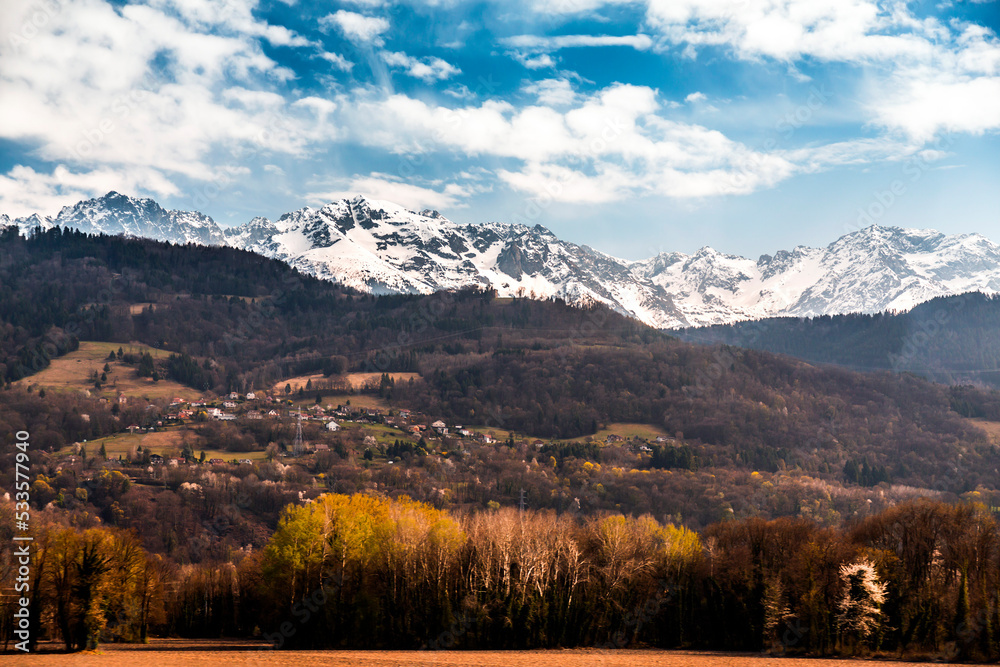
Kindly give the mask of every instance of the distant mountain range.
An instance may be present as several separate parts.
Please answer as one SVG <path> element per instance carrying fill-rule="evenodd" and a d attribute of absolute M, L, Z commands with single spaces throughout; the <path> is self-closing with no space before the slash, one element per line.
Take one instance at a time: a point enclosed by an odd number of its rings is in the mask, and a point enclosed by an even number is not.
<path fill-rule="evenodd" d="M 825 248 L 798 247 L 752 260 L 703 248 L 694 254 L 666 253 L 641 261 L 627 261 L 558 238 L 545 228 L 500 223 L 458 224 L 433 211 L 412 211 L 393 203 L 359 197 L 337 201 L 317 209 L 307 207 L 283 215 L 274 222 L 260 216 L 239 227 L 224 229 L 204 213 L 166 210 L 154 201 L 113 193 L 63 208 L 55 217 L 0 218 L 0 227 L 14 225 L 25 233 L 34 228 L 68 227 L 91 233 L 123 234 L 178 243 L 227 245 L 279 259 L 303 271 L 371 293 L 427 293 L 474 284 L 494 287 L 500 296 L 559 297 L 577 305 L 597 301 L 658 328 L 700 327 L 777 316 L 808 316 L 905 310 L 934 298 L 973 291 L 1000 292 L 1000 246 L 977 234 L 949 236 L 935 231 L 873 226 L 845 235 Z"/>

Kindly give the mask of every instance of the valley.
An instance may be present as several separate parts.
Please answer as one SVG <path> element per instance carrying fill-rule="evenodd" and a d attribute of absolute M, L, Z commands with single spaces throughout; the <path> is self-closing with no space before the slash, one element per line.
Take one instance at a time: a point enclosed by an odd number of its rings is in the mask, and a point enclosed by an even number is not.
<path fill-rule="evenodd" d="M 614 0 L 502 1 L 5 0 L 0 20 L 0 662 L 13 665 L 353 665 L 360 667 L 712 667 L 861 664 L 1000 664 L 1000 122 L 1000 1 Z"/>
<path fill-rule="evenodd" d="M 473 628 L 458 643 L 467 648 L 602 645 L 648 600 L 667 600 L 658 622 L 633 629 L 624 644 L 738 650 L 761 646 L 768 598 L 779 584 L 812 635 L 791 653 L 841 654 L 829 620 L 842 562 L 877 567 L 887 586 L 903 595 L 886 611 L 915 634 L 911 608 L 933 594 L 903 576 L 914 567 L 934 567 L 949 605 L 959 605 L 948 564 L 922 564 L 943 543 L 956 560 L 970 535 L 997 531 L 991 508 L 1000 506 L 1000 397 L 984 388 L 935 384 L 909 374 L 861 373 L 756 350 L 687 343 L 595 304 L 581 308 L 556 300 L 501 298 L 488 288 L 374 297 L 245 251 L 52 230 L 30 238 L 5 236 L 0 272 L 8 288 L 0 397 L 0 431 L 33 434 L 31 495 L 43 537 L 72 550 L 91 541 L 111 559 L 145 553 L 134 565 L 152 585 L 150 617 L 135 613 L 139 579 L 103 582 L 109 636 L 133 640 L 144 632 L 248 637 L 282 625 L 283 596 L 335 591 L 341 600 L 288 640 L 299 648 L 356 647 L 360 622 L 379 638 L 365 647 L 412 648 L 441 632 L 438 617 Z M 916 656 L 966 650 L 935 638 L 955 636 L 943 625 L 917 639 L 887 638 Z M 899 525 L 948 533 L 914 552 L 894 550 L 892 532 Z M 555 603 L 566 609 L 525 634 L 511 633 L 511 615 L 537 615 Z M 354 615 L 372 587 L 393 607 L 374 607 L 372 621 Z M 740 619 L 749 603 L 758 621 L 722 634 L 715 618 Z M 42 593 L 52 603 L 78 595 L 48 577 Z M 342 544 L 341 558 L 312 560 L 310 544 Z M 803 568 L 827 582 L 822 589 L 801 587 Z M 995 572 L 983 561 L 977 582 L 991 581 Z M 455 577 L 464 570 L 480 573 L 474 582 Z M 58 307 L 38 310 L 43 293 Z"/>

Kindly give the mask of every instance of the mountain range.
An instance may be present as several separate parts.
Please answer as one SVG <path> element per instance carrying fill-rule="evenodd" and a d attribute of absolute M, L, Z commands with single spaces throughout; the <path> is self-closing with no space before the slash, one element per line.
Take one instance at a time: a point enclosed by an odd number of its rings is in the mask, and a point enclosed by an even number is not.
<path fill-rule="evenodd" d="M 306 207 L 283 215 L 274 221 L 259 216 L 241 226 L 225 229 L 203 213 L 164 209 L 153 200 L 112 193 L 65 207 L 55 217 L 32 216 L 14 219 L 0 214 L 0 227 L 15 226 L 25 233 L 34 228 L 68 227 L 90 233 L 121 234 L 172 242 L 230 246 L 284 261 L 302 271 L 370 293 L 427 293 L 474 284 L 493 287 L 499 296 L 558 297 L 576 305 L 597 302 L 658 328 L 700 327 L 777 316 L 807 316 L 906 310 L 934 298 L 973 291 L 1000 292 L 1000 246 L 978 234 L 946 235 L 936 231 L 872 226 L 844 235 L 825 248 L 798 247 L 753 259 L 721 253 L 707 246 L 691 255 L 671 251 L 640 261 L 623 260 L 558 238 L 545 227 L 491 222 L 479 224 L 458 224 L 431 210 L 413 211 L 394 203 L 358 197 L 336 201 L 319 208 Z"/>

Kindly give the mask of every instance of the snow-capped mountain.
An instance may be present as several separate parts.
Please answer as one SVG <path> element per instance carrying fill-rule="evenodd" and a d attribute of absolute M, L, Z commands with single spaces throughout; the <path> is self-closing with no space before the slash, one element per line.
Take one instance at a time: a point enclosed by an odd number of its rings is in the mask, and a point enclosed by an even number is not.
<path fill-rule="evenodd" d="M 760 257 L 756 262 L 704 248 L 693 255 L 666 254 L 631 264 L 637 279 L 649 281 L 667 289 L 679 310 L 684 313 L 689 327 L 776 316 L 808 316 L 892 310 L 904 311 L 933 298 L 978 290 L 990 293 L 1000 291 L 1000 246 L 977 234 L 949 236 L 936 231 L 873 226 L 846 235 L 823 249 L 801 247 Z"/>
<path fill-rule="evenodd" d="M 166 210 L 150 198 L 133 198 L 113 191 L 100 198 L 87 200 L 62 209 L 55 217 L 43 218 L 36 214 L 29 217 L 11 220 L 5 216 L 0 217 L 0 227 L 15 225 L 25 234 L 36 228 L 49 229 L 57 226 L 77 229 L 86 233 L 115 235 L 120 234 L 182 244 L 191 243 L 206 245 L 221 245 L 227 243 L 223 231 L 211 217 L 197 212 Z"/>
<path fill-rule="evenodd" d="M 432 211 L 413 212 L 393 203 L 359 198 L 334 202 L 318 209 L 304 208 L 284 215 L 274 223 L 261 217 L 226 232 L 230 245 L 282 260 L 306 272 L 373 293 L 426 293 L 470 285 L 493 286 L 501 296 L 523 295 L 544 298 L 555 296 L 577 303 L 599 301 L 661 327 L 677 319 L 667 294 L 660 286 L 634 280 L 629 263 L 559 239 L 541 225 L 531 227 L 494 223 L 460 225 Z"/>
<path fill-rule="evenodd" d="M 113 193 L 66 208 L 53 218 L 34 216 L 12 220 L 0 215 L 0 227 L 14 225 L 23 230 L 64 226 L 95 233 L 124 234 L 174 242 L 227 245 L 282 260 L 308 273 L 373 293 L 427 293 L 474 284 L 493 287 L 502 296 L 560 297 L 578 305 L 598 301 L 656 327 L 669 328 L 729 323 L 752 318 L 906 310 L 932 298 L 971 291 L 1000 292 L 1000 246 L 977 234 L 948 236 L 935 231 L 873 226 L 845 235 L 825 248 L 798 247 L 753 260 L 704 248 L 693 254 L 666 253 L 641 261 L 623 260 L 559 239 L 539 224 L 532 227 L 499 223 L 458 224 L 433 211 L 416 212 L 389 202 L 356 198 L 286 213 L 274 222 L 262 217 L 223 231 L 212 219 L 198 212 L 166 211 L 153 201 Z"/>

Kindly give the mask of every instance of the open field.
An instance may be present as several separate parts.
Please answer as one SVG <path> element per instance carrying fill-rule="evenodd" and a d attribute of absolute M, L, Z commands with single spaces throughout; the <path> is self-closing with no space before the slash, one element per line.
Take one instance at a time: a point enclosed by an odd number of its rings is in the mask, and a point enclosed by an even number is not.
<path fill-rule="evenodd" d="M 195 448 L 198 439 L 195 433 L 181 429 L 173 429 L 150 433 L 122 433 L 94 440 L 87 443 L 88 452 L 92 455 L 98 452 L 103 443 L 109 458 L 117 458 L 120 454 L 125 455 L 134 447 L 141 446 L 145 448 L 150 447 L 154 453 L 163 455 L 174 450 L 180 451 L 183 447 L 184 438 L 187 437 Z M 68 447 L 62 451 L 69 451 Z"/>
<path fill-rule="evenodd" d="M 379 444 L 391 445 L 397 440 L 405 440 L 408 436 L 395 427 L 379 424 L 362 424 L 360 426 L 366 436 L 369 435 L 374 436 Z M 354 422 L 346 421 L 341 423 L 342 427 L 347 428 L 358 426 Z"/>
<path fill-rule="evenodd" d="M 340 395 L 324 396 L 322 400 L 322 405 L 325 406 L 329 405 L 335 407 L 338 405 L 350 403 L 351 406 L 369 409 L 378 409 L 387 410 L 391 407 L 388 401 L 377 396 L 367 395 L 363 394 L 355 395 L 342 394 Z M 306 409 L 315 404 L 314 398 L 307 398 L 300 400 L 293 400 L 293 405 Z"/>
<path fill-rule="evenodd" d="M 646 424 L 626 423 L 612 423 L 601 429 L 591 437 L 595 440 L 604 441 L 608 435 L 617 435 L 626 439 L 634 437 L 644 438 L 648 440 L 653 440 L 659 436 L 670 436 L 667 432 L 660 428 Z M 572 440 L 581 442 L 585 440 L 588 436 L 584 436 Z"/>
<path fill-rule="evenodd" d="M 133 447 L 150 448 L 152 453 L 164 456 L 180 455 L 186 437 L 197 455 L 205 451 L 206 459 L 219 458 L 226 460 L 236 459 L 265 460 L 264 451 L 244 452 L 232 452 L 210 449 L 203 449 L 200 438 L 193 432 L 182 427 L 150 433 L 122 433 L 90 441 L 86 445 L 89 456 L 97 455 L 103 443 L 109 459 L 127 455 Z M 71 445 L 59 450 L 59 454 L 71 454 L 73 449 Z"/>
<path fill-rule="evenodd" d="M 354 389 L 359 389 L 372 382 L 378 382 L 381 375 L 380 373 L 350 373 L 340 376 L 326 376 L 320 373 L 295 377 L 280 381 L 273 386 L 272 391 L 279 396 L 284 393 L 286 386 L 290 386 L 293 392 L 297 392 L 300 388 L 304 388 L 310 381 L 315 386 L 325 383 L 337 383 L 348 384 Z M 403 382 L 421 377 L 416 373 L 389 373 L 390 377 L 397 382 Z"/>
<path fill-rule="evenodd" d="M 967 419 L 970 423 L 986 432 L 989 439 L 993 444 L 1000 444 L 1000 422 L 989 421 L 982 419 Z"/>
<path fill-rule="evenodd" d="M 603 442 L 608 435 L 614 434 L 626 438 L 639 437 L 652 440 L 659 436 L 670 436 L 667 432 L 660 428 L 646 424 L 626 423 L 612 423 L 591 436 L 582 436 L 568 440 L 568 442 L 583 442 L 590 438 L 597 441 Z M 512 432 L 501 428 L 469 425 L 465 427 L 477 433 L 492 433 L 497 440 L 502 442 L 506 440 Z M 542 438 L 517 432 L 513 432 L 516 441 L 522 439 L 533 440 L 539 439 L 548 442 L 552 438 Z"/>
<path fill-rule="evenodd" d="M 98 653 L 61 655 L 43 654 L 4 656 L 4 664 L 17 665 L 130 667 L 139 663 L 168 667 L 183 665 L 259 665 L 263 667 L 305 666 L 358 667 L 611 667 L 728 667 L 778 665 L 782 667 L 833 667 L 844 662 L 831 660 L 784 658 L 777 662 L 769 656 L 757 654 L 730 654 L 648 650 L 609 650 L 592 649 L 517 651 L 275 651 L 269 645 L 234 641 L 153 640 L 149 645 L 103 645 Z M 902 667 L 916 667 L 917 663 L 901 662 L 877 663 L 851 659 L 850 664 L 881 664 Z"/>
<path fill-rule="evenodd" d="M 112 369 L 101 395 L 111 397 L 120 392 L 130 397 L 159 398 L 181 397 L 190 400 L 200 398 L 201 393 L 175 382 L 165 379 L 155 383 L 150 379 L 138 377 L 135 368 L 119 362 L 107 362 L 108 355 L 121 347 L 127 352 L 148 352 L 154 359 L 169 356 L 170 352 L 144 346 L 114 343 L 82 341 L 78 350 L 52 360 L 49 366 L 38 373 L 17 382 L 22 385 L 37 385 L 51 389 L 94 390 L 91 378 L 94 372 L 101 373 L 106 362 Z"/>
<path fill-rule="evenodd" d="M 381 377 L 382 373 L 349 373 L 343 377 L 355 389 L 361 388 L 372 383 L 378 383 Z M 389 373 L 390 378 L 395 382 L 406 382 L 412 379 L 417 379 L 421 376 L 417 373 Z"/>

